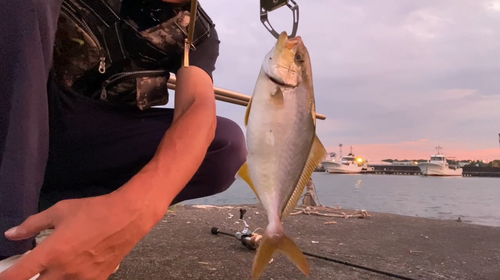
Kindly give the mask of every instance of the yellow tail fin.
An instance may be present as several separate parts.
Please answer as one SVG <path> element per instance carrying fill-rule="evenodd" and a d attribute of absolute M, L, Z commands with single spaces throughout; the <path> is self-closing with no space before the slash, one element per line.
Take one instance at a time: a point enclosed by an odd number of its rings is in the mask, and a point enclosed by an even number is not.
<path fill-rule="evenodd" d="M 294 241 L 283 233 L 278 237 L 270 237 L 267 233 L 264 233 L 263 238 L 258 248 L 254 261 L 252 271 L 252 280 L 256 280 L 260 278 L 266 268 L 273 257 L 276 250 L 277 250 L 285 254 L 305 275 L 309 276 L 310 272 L 310 268 L 306 258 L 299 247 L 298 247 Z"/>

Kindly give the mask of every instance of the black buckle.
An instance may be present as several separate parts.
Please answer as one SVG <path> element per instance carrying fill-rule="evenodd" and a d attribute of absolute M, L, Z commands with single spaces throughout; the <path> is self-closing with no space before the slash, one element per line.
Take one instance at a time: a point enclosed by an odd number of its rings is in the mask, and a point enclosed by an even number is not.
<path fill-rule="evenodd" d="M 293 14 L 293 26 L 292 31 L 288 37 L 288 38 L 292 38 L 296 36 L 298 28 L 299 14 L 299 8 L 297 4 L 294 0 L 261 0 L 261 7 L 260 16 L 262 24 L 266 27 L 271 34 L 277 39 L 279 38 L 279 33 L 273 28 L 268 19 L 268 12 L 275 10 L 285 5 L 289 7 Z"/>

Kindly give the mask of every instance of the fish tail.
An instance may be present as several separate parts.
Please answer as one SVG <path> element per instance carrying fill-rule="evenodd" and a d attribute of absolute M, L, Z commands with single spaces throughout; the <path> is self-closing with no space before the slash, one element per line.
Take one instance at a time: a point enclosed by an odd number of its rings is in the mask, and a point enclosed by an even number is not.
<path fill-rule="evenodd" d="M 266 230 L 257 251 L 254 261 L 252 271 L 252 280 L 256 280 L 259 279 L 268 265 L 276 251 L 284 253 L 305 275 L 309 276 L 310 272 L 310 268 L 305 256 L 304 255 L 301 250 L 292 239 L 287 236 L 284 232 L 277 234 L 270 235 L 267 228 Z"/>

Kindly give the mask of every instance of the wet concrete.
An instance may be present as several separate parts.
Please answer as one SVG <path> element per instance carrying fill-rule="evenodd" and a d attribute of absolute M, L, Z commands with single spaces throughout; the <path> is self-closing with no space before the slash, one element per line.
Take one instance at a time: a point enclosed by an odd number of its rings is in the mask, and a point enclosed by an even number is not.
<path fill-rule="evenodd" d="M 347 219 L 304 215 L 291 216 L 284 221 L 285 230 L 304 251 L 417 279 L 500 279 L 500 227 L 492 227 L 473 225 L 462 222 L 419 218 L 371 212 L 368 219 L 351 218 Z M 118 272 L 109 279 L 115 280 L 122 279 L 250 279 L 251 268 L 255 251 L 248 250 L 234 237 L 210 234 L 211 227 L 218 227 L 223 231 L 232 233 L 243 229 L 243 224 L 238 222 L 239 206 L 200 208 L 179 205 L 167 213 L 162 221 L 144 238 L 124 260 Z M 307 257 L 311 268 L 311 276 L 307 278 L 284 256 L 278 255 L 268 267 L 262 279 L 398 279 L 312 257 Z M 246 205 L 247 213 L 245 217 L 251 228 L 265 227 L 267 223 L 267 216 L 260 205 Z M 334 220 L 336 224 L 324 224 Z"/>

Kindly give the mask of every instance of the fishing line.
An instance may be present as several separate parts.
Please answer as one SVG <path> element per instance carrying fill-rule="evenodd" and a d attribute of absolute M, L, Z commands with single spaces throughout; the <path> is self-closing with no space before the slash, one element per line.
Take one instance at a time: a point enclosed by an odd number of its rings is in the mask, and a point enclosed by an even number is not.
<path fill-rule="evenodd" d="M 384 275 L 392 277 L 397 279 L 410 280 L 416 280 L 416 279 L 401 275 L 385 271 L 372 268 L 365 266 L 360 265 L 351 263 L 346 261 L 340 260 L 325 256 L 311 253 L 304 251 L 303 250 L 303 254 L 312 257 L 328 261 L 339 264 L 353 267 Z M 245 235 L 241 236 L 241 232 L 237 232 L 237 234 L 233 234 L 220 231 L 220 229 L 216 227 L 211 227 L 211 233 L 215 235 L 220 234 L 235 237 L 242 241 L 243 245 L 248 248 L 249 238 L 250 235 L 245 237 Z"/>
<path fill-rule="evenodd" d="M 303 251 L 303 254 L 306 255 L 317 258 L 336 263 L 348 266 L 355 267 L 361 269 L 366 270 L 380 274 L 381 274 L 399 279 L 410 280 L 416 280 L 416 279 L 396 274 L 376 269 L 364 266 L 351 263 L 347 262 L 348 261 L 339 260 L 328 257 L 315 254 Z"/>

